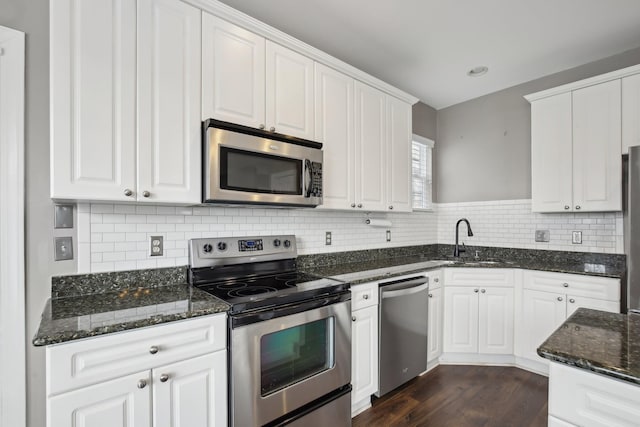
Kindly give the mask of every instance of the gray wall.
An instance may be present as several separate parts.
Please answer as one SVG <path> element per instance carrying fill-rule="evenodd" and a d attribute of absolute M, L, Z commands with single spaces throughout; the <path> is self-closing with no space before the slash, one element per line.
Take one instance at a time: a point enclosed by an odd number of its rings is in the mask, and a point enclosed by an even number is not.
<path fill-rule="evenodd" d="M 434 154 L 434 201 L 441 203 L 475 201 L 520 199 L 531 198 L 531 172 L 530 105 L 523 97 L 524 95 L 640 63 L 640 48 L 630 51 L 516 86 L 437 111 L 437 133 Z"/>
<path fill-rule="evenodd" d="M 421 102 L 419 102 L 412 106 L 413 133 L 432 140 L 436 140 L 437 128 L 437 111 L 428 105 Z"/>
<path fill-rule="evenodd" d="M 49 197 L 49 18 L 49 0 L 1 0 L 0 5 L 0 25 L 12 28 L 26 33 L 26 109 L 25 124 L 26 190 L 26 296 L 27 334 L 25 342 L 27 355 L 27 417 L 29 426 L 40 427 L 45 425 L 45 366 L 44 349 L 34 347 L 29 343 L 38 326 L 41 312 L 50 293 L 50 275 L 63 274 L 76 271 L 76 262 L 53 262 L 53 205 Z"/>

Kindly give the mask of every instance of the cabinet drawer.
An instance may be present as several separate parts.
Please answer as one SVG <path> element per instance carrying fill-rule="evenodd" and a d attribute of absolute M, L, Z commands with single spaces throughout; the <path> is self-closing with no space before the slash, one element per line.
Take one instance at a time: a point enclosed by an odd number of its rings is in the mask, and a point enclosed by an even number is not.
<path fill-rule="evenodd" d="M 197 318 L 151 327 L 49 346 L 46 350 L 47 378 L 47 395 L 50 396 L 58 393 L 153 368 L 157 366 L 212 352 L 226 348 L 226 313 Z"/>
<path fill-rule="evenodd" d="M 549 379 L 549 415 L 579 426 L 600 426 L 604 427 L 615 426 L 637 426 L 640 418 L 640 386 L 629 383 L 579 369 L 556 363 L 551 363 Z"/>
<path fill-rule="evenodd" d="M 441 287 L 442 287 L 444 274 L 442 269 L 427 272 L 427 274 L 429 278 L 429 288 L 430 290 L 437 289 Z"/>
<path fill-rule="evenodd" d="M 619 279 L 598 277 L 582 275 L 557 273 L 536 271 L 525 271 L 524 278 L 524 288 L 529 289 L 547 292 L 564 293 L 575 296 L 614 301 L 620 301 L 620 283 Z"/>
<path fill-rule="evenodd" d="M 446 286 L 478 286 L 485 285 L 490 286 L 513 287 L 515 280 L 515 275 L 514 270 L 510 269 L 484 268 L 449 268 L 445 270 L 444 279 Z"/>
<path fill-rule="evenodd" d="M 352 301 L 352 311 L 371 306 L 378 304 L 378 282 L 370 282 L 372 283 L 367 283 L 355 285 L 351 287 Z"/>

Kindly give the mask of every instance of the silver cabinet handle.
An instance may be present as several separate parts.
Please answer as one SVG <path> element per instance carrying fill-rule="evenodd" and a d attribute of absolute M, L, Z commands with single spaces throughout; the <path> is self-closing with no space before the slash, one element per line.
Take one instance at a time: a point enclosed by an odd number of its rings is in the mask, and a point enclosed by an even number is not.
<path fill-rule="evenodd" d="M 149 348 L 149 352 L 150 354 L 154 354 L 158 353 L 159 349 L 159 347 L 154 345 Z"/>
<path fill-rule="evenodd" d="M 352 208 L 355 208 L 356 206 L 355 202 L 354 204 L 353 202 L 351 205 Z"/>
<path fill-rule="evenodd" d="M 576 205 L 575 209 L 578 210 L 582 209 L 581 208 L 581 206 L 580 205 Z"/>
<path fill-rule="evenodd" d="M 563 298 L 561 297 L 557 297 L 558 302 L 559 301 L 563 301 Z"/>
<path fill-rule="evenodd" d="M 151 193 L 148 191 L 143 191 L 143 197 L 147 198 L 150 197 Z"/>
<path fill-rule="evenodd" d="M 475 290 L 474 288 L 474 293 L 478 293 L 479 291 L 480 290 L 476 288 Z"/>
<path fill-rule="evenodd" d="M 437 278 L 434 278 L 434 282 L 437 283 L 439 282 L 439 278 L 435 277 Z"/>
<path fill-rule="evenodd" d="M 566 283 L 561 284 L 564 286 L 562 287 L 568 288 L 569 286 L 569 284 L 565 282 Z"/>
<path fill-rule="evenodd" d="M 570 299 L 569 300 L 570 303 L 575 303 L 575 299 L 572 298 Z"/>
<path fill-rule="evenodd" d="M 362 208 L 363 206 L 361 203 L 357 205 L 358 208 Z"/>
<path fill-rule="evenodd" d="M 369 295 L 368 294 L 364 294 L 363 297 L 365 300 L 369 299 Z"/>
<path fill-rule="evenodd" d="M 124 195 L 128 197 L 132 196 L 133 195 L 133 191 L 130 189 L 125 189 L 124 191 Z"/>
<path fill-rule="evenodd" d="M 139 389 L 143 389 L 145 388 L 147 384 L 147 380 L 145 379 L 140 379 L 137 384 L 137 386 Z"/>
<path fill-rule="evenodd" d="M 429 293 L 428 296 L 429 298 L 433 298 L 433 294 Z"/>
<path fill-rule="evenodd" d="M 355 322 L 356 320 L 356 316 L 352 316 L 352 321 Z"/>
<path fill-rule="evenodd" d="M 389 207 L 390 210 L 393 210 L 393 206 L 391 204 Z"/>
<path fill-rule="evenodd" d="M 487 290 L 483 289 L 482 288 L 481 293 L 485 293 L 486 291 Z"/>
<path fill-rule="evenodd" d="M 273 132 L 276 130 L 275 127 L 270 127 L 270 131 Z"/>
<path fill-rule="evenodd" d="M 565 210 L 569 210 L 570 208 L 570 206 L 569 205 L 565 205 L 564 208 Z"/>
<path fill-rule="evenodd" d="M 160 377 L 160 381 L 163 382 L 163 383 L 168 381 L 169 377 L 169 375 L 167 374 L 161 374 Z"/>
<path fill-rule="evenodd" d="M 265 130 L 265 125 L 264 124 L 260 124 L 259 127 L 259 129 L 263 130 L 264 128 Z"/>

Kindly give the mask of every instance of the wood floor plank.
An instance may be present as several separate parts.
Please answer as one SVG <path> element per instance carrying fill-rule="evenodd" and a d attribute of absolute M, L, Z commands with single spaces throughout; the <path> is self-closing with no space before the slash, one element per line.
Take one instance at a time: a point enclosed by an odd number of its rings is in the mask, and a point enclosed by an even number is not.
<path fill-rule="evenodd" d="M 483 366 L 441 365 L 426 374 L 411 381 L 394 391 L 373 402 L 373 406 L 353 419 L 352 427 L 387 427 L 391 426 L 450 427 L 543 427 L 547 425 L 547 417 L 548 381 L 546 377 L 516 368 Z"/>

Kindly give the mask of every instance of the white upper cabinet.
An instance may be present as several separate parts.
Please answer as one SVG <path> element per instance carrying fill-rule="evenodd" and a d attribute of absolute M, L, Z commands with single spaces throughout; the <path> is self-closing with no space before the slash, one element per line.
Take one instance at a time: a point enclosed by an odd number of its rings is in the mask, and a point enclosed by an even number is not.
<path fill-rule="evenodd" d="M 125 189 L 135 189 L 136 181 L 136 0 L 60 0 L 51 3 L 50 20 L 51 155 L 51 197 L 63 199 L 86 199 L 125 200 Z"/>
<path fill-rule="evenodd" d="M 572 162 L 571 93 L 565 93 L 536 101 L 531 105 L 532 159 L 532 211 L 537 212 L 546 212 L 570 210 L 572 205 Z"/>
<path fill-rule="evenodd" d="M 573 101 L 573 207 L 575 211 L 622 211 L 621 186 L 621 83 L 619 79 L 608 82 L 577 90 L 572 93 Z"/>
<path fill-rule="evenodd" d="M 315 139 L 314 116 L 314 61 L 289 49 L 276 44 L 270 41 L 266 41 L 266 122 L 268 130 L 289 135 L 311 140 Z"/>
<path fill-rule="evenodd" d="M 411 188 L 411 163 L 412 113 L 412 106 L 394 97 L 387 97 L 388 124 L 387 161 L 388 203 L 387 210 L 408 212 L 412 211 Z"/>
<path fill-rule="evenodd" d="M 636 74 L 622 79 L 622 153 L 627 155 L 629 146 L 635 146 L 640 145 L 640 74 Z"/>
<path fill-rule="evenodd" d="M 356 157 L 356 207 L 370 211 L 386 210 L 386 173 L 385 175 L 387 149 L 386 138 L 386 97 L 384 93 L 360 82 L 356 82 L 355 89 L 355 135 Z"/>
<path fill-rule="evenodd" d="M 200 10 L 177 0 L 124 0 L 90 1 L 63 0 L 51 2 L 51 197 L 58 199 L 178 203 L 200 203 L 200 169 Z"/>
<path fill-rule="evenodd" d="M 202 13 L 202 92 L 202 120 L 212 118 L 256 128 L 264 128 L 265 124 L 265 38 L 207 13 Z"/>
<path fill-rule="evenodd" d="M 200 160 L 201 130 L 200 116 L 201 30 L 201 13 L 199 9 L 176 0 L 138 0 L 138 185 L 139 201 L 157 202 L 196 203 L 201 199 L 201 164 Z"/>
<path fill-rule="evenodd" d="M 355 202 L 355 156 L 354 133 L 354 79 L 323 65 L 315 63 L 315 133 L 317 139 L 323 141 L 323 203 L 322 207 L 332 209 L 350 209 L 350 205 Z"/>

